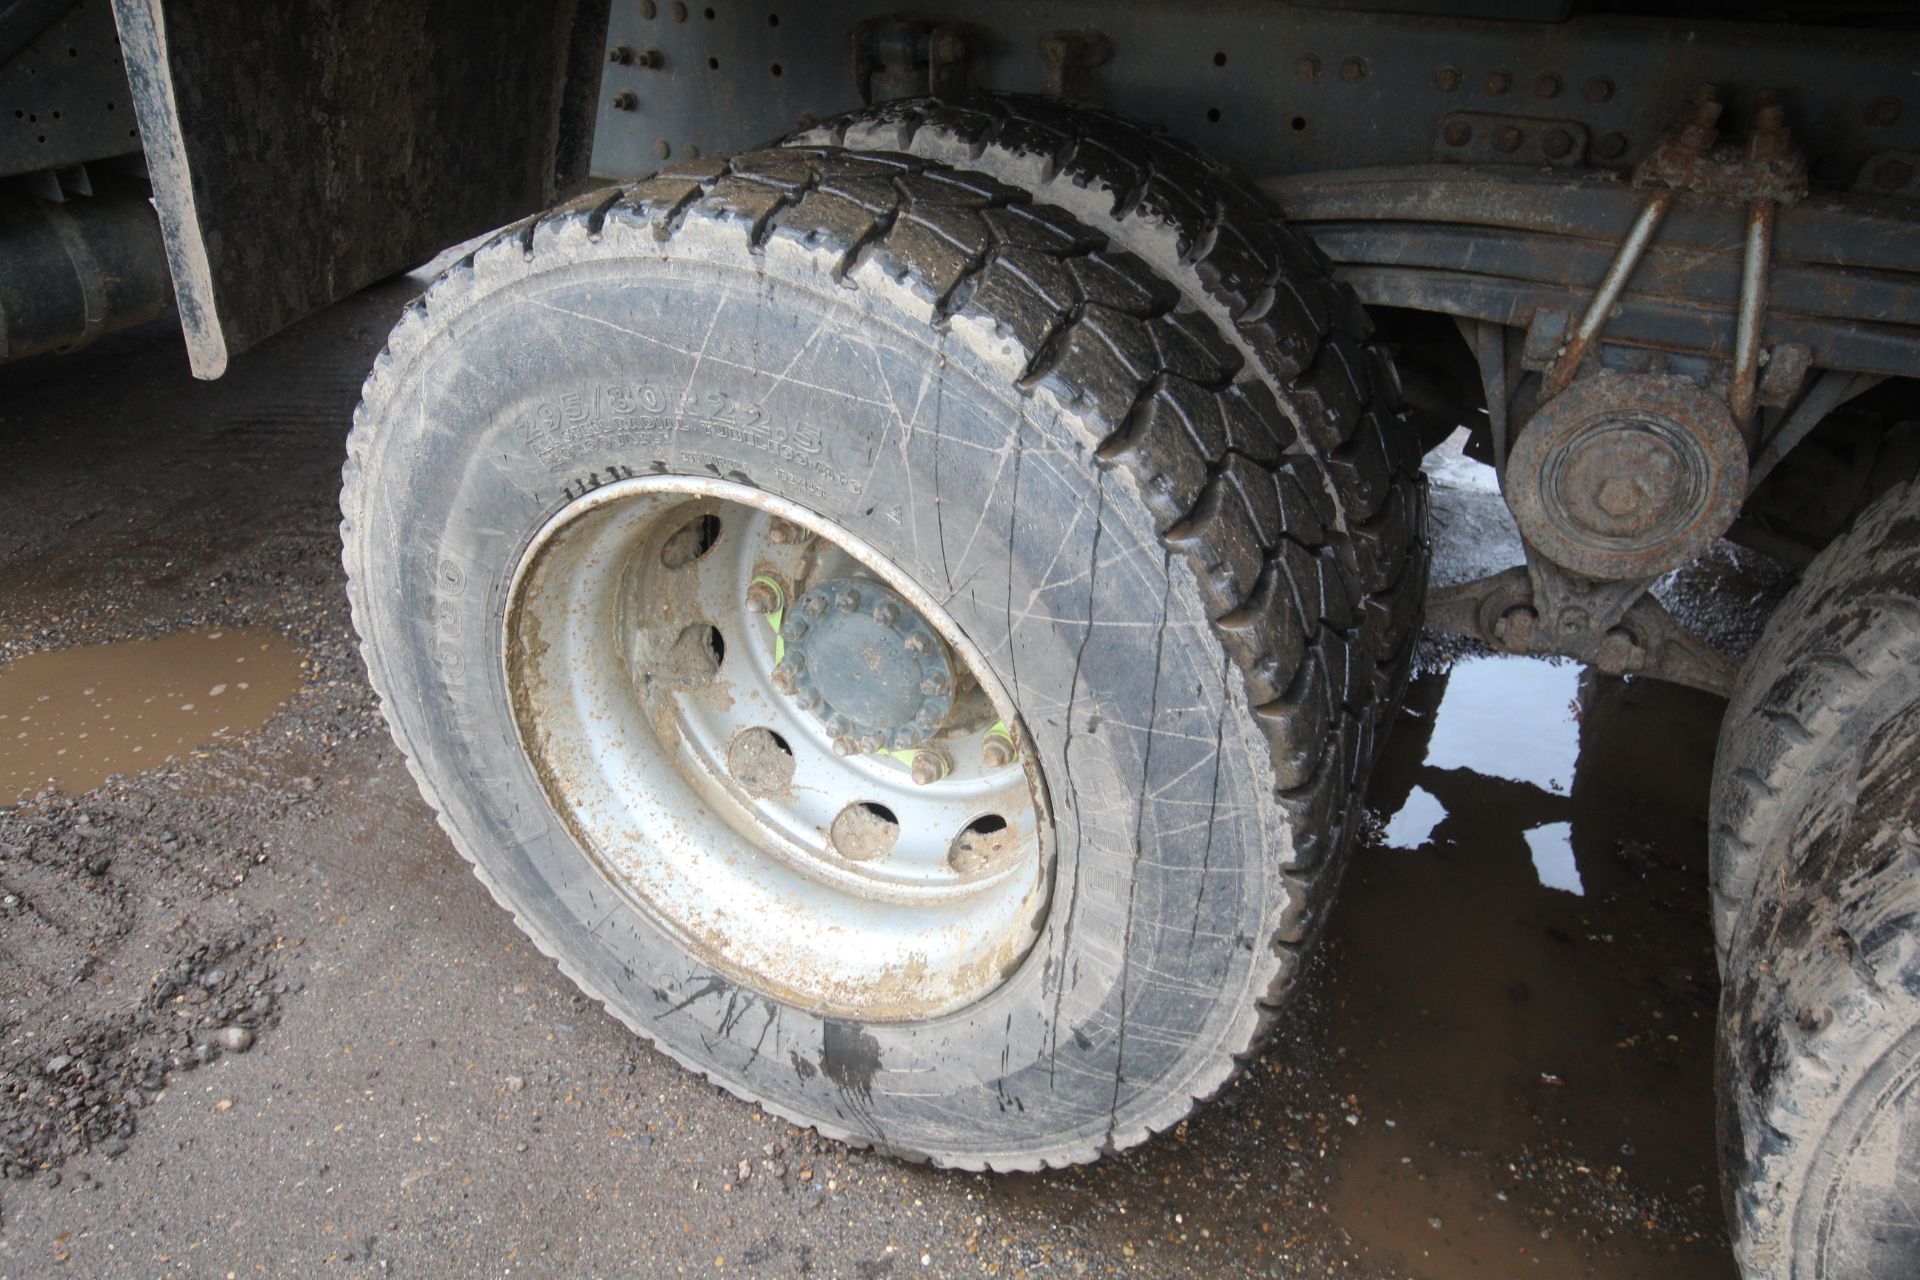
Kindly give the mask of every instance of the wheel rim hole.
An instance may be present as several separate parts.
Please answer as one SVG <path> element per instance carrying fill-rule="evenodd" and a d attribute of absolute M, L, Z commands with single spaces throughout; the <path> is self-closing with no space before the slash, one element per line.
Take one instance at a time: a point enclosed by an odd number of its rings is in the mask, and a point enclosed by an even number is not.
<path fill-rule="evenodd" d="M 900 827 L 896 814 L 885 805 L 870 801 L 848 804 L 834 819 L 829 833 L 835 850 L 842 857 L 855 861 L 871 861 L 891 853 L 900 836 Z"/>
<path fill-rule="evenodd" d="M 795 769 L 795 759 L 790 745 L 780 733 L 765 727 L 754 727 L 742 731 L 734 737 L 727 750 L 727 766 L 734 778 L 746 791 L 757 796 L 765 796 L 782 791 L 790 785 Z"/>
<path fill-rule="evenodd" d="M 1014 844 L 1013 834 L 1005 818 L 998 814 L 986 814 L 972 820 L 956 836 L 949 847 L 948 864 L 958 874 L 969 875 L 986 870 L 1000 860 Z"/>
<path fill-rule="evenodd" d="M 650 665 L 652 675 L 676 684 L 699 684 L 709 681 L 717 674 L 725 654 L 725 642 L 717 628 L 705 623 L 696 623 L 683 628 L 660 660 Z"/>
<path fill-rule="evenodd" d="M 675 569 L 691 564 L 709 552 L 718 541 L 721 533 L 721 523 L 718 516 L 709 513 L 695 518 L 680 527 L 662 546 L 661 561 L 666 568 Z"/>

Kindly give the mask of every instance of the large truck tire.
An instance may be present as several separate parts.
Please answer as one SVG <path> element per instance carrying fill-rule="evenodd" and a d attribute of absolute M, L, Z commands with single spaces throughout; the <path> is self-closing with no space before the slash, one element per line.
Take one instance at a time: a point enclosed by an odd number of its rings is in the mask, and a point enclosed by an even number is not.
<path fill-rule="evenodd" d="M 1889 1280 L 1920 1275 L 1920 875 L 1920 486 L 1901 485 L 1875 501 L 1849 532 L 1826 549 L 1782 606 L 1749 662 L 1723 727 L 1715 784 L 1714 895 L 1725 947 L 1718 1070 L 1723 1175 L 1736 1253 L 1749 1280 Z"/>
<path fill-rule="evenodd" d="M 748 153 L 587 196 L 503 232 L 446 272 L 403 316 L 368 379 L 345 465 L 342 527 L 354 620 L 391 731 L 448 835 L 501 904 L 581 988 L 672 1058 L 778 1115 L 844 1140 L 966 1169 L 1030 1169 L 1090 1160 L 1173 1125 L 1230 1079 L 1294 981 L 1337 879 L 1374 728 L 1351 562 L 1336 552 L 1335 517 L 1282 409 L 1259 382 L 1236 381 L 1237 351 L 1140 260 L 1020 190 L 919 159 L 821 150 Z"/>
<path fill-rule="evenodd" d="M 1059 207 L 1141 258 L 1179 289 L 1183 301 L 1214 320 L 1244 361 L 1239 376 L 1265 385 L 1296 428 L 1296 448 L 1321 479 L 1346 525 L 1358 566 L 1375 682 L 1375 715 L 1383 723 L 1392 717 L 1407 684 L 1424 609 L 1430 553 L 1426 535 L 1427 493 L 1417 432 L 1399 418 L 1399 382 L 1389 354 L 1374 343 L 1368 315 L 1309 239 L 1291 228 L 1260 189 L 1196 146 L 1104 110 L 1033 96 L 980 94 L 958 100 L 927 98 L 895 100 L 832 118 L 791 135 L 786 145 L 826 145 L 906 153 L 985 173 Z"/>

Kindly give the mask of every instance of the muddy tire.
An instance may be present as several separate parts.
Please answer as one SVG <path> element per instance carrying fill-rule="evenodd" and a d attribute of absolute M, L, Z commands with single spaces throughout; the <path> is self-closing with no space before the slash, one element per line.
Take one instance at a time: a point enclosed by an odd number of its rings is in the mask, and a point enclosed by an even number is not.
<path fill-rule="evenodd" d="M 1307 237 L 1293 231 L 1259 188 L 1195 146 L 1106 111 L 1029 96 L 980 94 L 964 100 L 912 99 L 894 101 L 829 119 L 792 135 L 786 145 L 825 145 L 907 153 L 987 174 L 1063 209 L 1144 260 L 1178 288 L 1184 301 L 1215 321 L 1244 361 L 1238 376 L 1265 385 L 1296 428 L 1295 449 L 1325 487 L 1341 516 L 1359 570 L 1378 722 L 1390 719 L 1405 689 L 1424 608 L 1428 572 L 1427 493 L 1417 432 L 1399 417 L 1399 382 L 1388 353 L 1372 343 L 1372 323 L 1349 289 L 1332 279 L 1328 262 Z"/>
<path fill-rule="evenodd" d="M 1753 1280 L 1910 1277 L 1920 1270 L 1920 966 L 1920 486 L 1899 486 L 1867 509 L 1852 531 L 1825 550 L 1783 605 L 1749 662 L 1725 720 L 1715 781 L 1714 895 L 1725 944 L 1718 1073 L 1723 1174 L 1737 1256 Z"/>
<path fill-rule="evenodd" d="M 758 152 L 591 195 L 502 233 L 451 269 L 406 311 L 368 380 L 344 471 L 343 532 L 354 619 L 388 723 L 443 827 L 502 905 L 579 986 L 659 1049 L 738 1095 L 837 1138 L 963 1168 L 1026 1169 L 1090 1160 L 1174 1124 L 1230 1079 L 1294 979 L 1335 883 L 1373 733 L 1353 582 L 1328 532 L 1335 518 L 1282 410 L 1259 383 L 1236 382 L 1237 353 L 1139 260 L 1022 192 L 920 160 L 819 151 Z M 552 650 L 562 633 L 509 630 L 545 569 L 517 570 L 552 529 L 663 490 L 731 494 L 886 563 L 890 581 L 955 624 L 983 684 L 1006 692 L 1046 824 L 1043 892 L 982 992 L 925 1016 L 850 1016 L 826 975 L 756 971 L 727 929 L 695 929 L 620 868 L 647 863 L 693 815 L 671 806 L 634 819 L 620 849 L 598 844 L 572 790 L 591 770 L 527 727 L 548 687 L 508 676 Z M 764 637 L 735 632 L 681 655 L 712 675 L 764 648 Z M 646 563 L 698 563 L 727 552 L 733 516 L 722 514 L 693 543 Z M 758 828 L 736 814 L 709 835 L 754 858 Z"/>

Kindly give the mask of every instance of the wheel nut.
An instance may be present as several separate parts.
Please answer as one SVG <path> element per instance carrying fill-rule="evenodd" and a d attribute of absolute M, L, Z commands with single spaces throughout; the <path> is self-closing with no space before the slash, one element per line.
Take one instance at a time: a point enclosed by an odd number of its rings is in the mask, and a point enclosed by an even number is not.
<path fill-rule="evenodd" d="M 999 733 L 992 733 L 987 736 L 982 747 L 982 764 L 989 769 L 998 769 L 1012 762 L 1015 756 L 1014 744 L 1009 736 Z"/>
<path fill-rule="evenodd" d="M 748 585 L 745 598 L 746 607 L 750 613 L 763 615 L 775 612 L 781 607 L 783 593 L 777 585 L 767 578 L 757 578 Z"/>
<path fill-rule="evenodd" d="M 797 642 L 803 639 L 808 631 L 808 625 L 803 618 L 791 615 L 783 619 L 780 635 L 788 642 Z"/>
<path fill-rule="evenodd" d="M 898 620 L 899 610 L 890 602 L 884 601 L 873 609 L 872 617 L 877 624 L 890 627 Z"/>
<path fill-rule="evenodd" d="M 791 671 L 776 668 L 771 676 L 771 682 L 776 691 L 785 695 L 792 695 L 796 687 L 796 681 Z"/>
<path fill-rule="evenodd" d="M 827 606 L 826 601 L 817 595 L 810 595 L 803 598 L 801 605 L 802 611 L 809 617 L 817 619 L 825 614 Z"/>
<path fill-rule="evenodd" d="M 831 745 L 833 751 L 837 756 L 846 757 L 857 753 L 857 748 L 853 738 L 844 735 L 833 738 Z"/>
<path fill-rule="evenodd" d="M 945 753 L 937 750 L 923 750 L 916 753 L 913 759 L 911 773 L 915 783 L 921 785 L 930 785 L 943 779 L 950 771 L 950 763 Z"/>
<path fill-rule="evenodd" d="M 878 752 L 886 748 L 887 742 L 886 736 L 876 731 L 871 730 L 861 735 L 857 741 L 860 751 L 864 753 Z"/>
<path fill-rule="evenodd" d="M 768 536 L 771 541 L 779 545 L 797 545 L 803 543 L 812 537 L 811 531 L 782 519 L 776 518 L 771 523 Z"/>
<path fill-rule="evenodd" d="M 850 587 L 837 593 L 834 603 L 839 610 L 846 612 L 852 612 L 860 608 L 861 600 L 859 593 Z"/>
<path fill-rule="evenodd" d="M 799 693 L 796 700 L 798 705 L 804 710 L 811 711 L 815 710 L 821 705 L 823 700 L 821 695 L 816 689 L 806 688 Z"/>
<path fill-rule="evenodd" d="M 904 641 L 904 647 L 907 653 L 914 655 L 921 655 L 927 652 L 929 645 L 928 638 L 924 635 L 916 632 L 907 636 Z"/>

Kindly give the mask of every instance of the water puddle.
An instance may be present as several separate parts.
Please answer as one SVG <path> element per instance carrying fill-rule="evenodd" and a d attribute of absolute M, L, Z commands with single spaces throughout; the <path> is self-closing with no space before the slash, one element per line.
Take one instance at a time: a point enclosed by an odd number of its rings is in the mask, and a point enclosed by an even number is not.
<path fill-rule="evenodd" d="M 1470 658 L 1416 681 L 1369 793 L 1382 830 L 1357 852 L 1330 930 L 1339 976 L 1332 998 L 1333 1037 L 1349 1051 L 1333 1075 L 1356 1103 L 1327 1209 L 1360 1260 L 1394 1274 L 1441 1280 L 1470 1277 L 1731 1276 L 1720 1230 L 1714 1166 L 1711 1061 L 1716 980 L 1705 901 L 1705 811 L 1712 744 L 1722 704 L 1709 696 L 1649 681 L 1624 682 L 1534 658 Z"/>
<path fill-rule="evenodd" d="M 18 803 L 50 785 L 73 794 L 96 787 L 111 773 L 139 773 L 201 746 L 257 729 L 300 685 L 300 654 L 288 641 L 264 629 L 181 632 L 157 638 L 30 654 L 0 668 L 0 804 Z"/>

